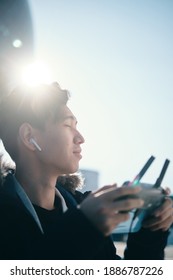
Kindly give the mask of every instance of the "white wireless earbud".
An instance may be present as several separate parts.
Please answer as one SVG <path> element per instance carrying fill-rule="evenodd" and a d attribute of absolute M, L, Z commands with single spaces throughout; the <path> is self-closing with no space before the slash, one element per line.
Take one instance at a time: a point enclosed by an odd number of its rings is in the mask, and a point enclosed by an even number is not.
<path fill-rule="evenodd" d="M 30 143 L 34 144 L 34 145 L 37 149 L 39 151 L 43 150 L 41 148 L 33 138 L 31 138 L 30 141 Z"/>

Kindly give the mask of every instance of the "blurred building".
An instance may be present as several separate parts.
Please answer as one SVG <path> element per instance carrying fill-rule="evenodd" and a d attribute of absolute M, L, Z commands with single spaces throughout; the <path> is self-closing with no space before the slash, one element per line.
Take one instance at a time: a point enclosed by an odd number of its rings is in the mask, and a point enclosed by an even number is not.
<path fill-rule="evenodd" d="M 98 171 L 83 169 L 78 170 L 80 171 L 84 179 L 84 186 L 81 191 L 83 192 L 88 191 L 92 191 L 98 189 L 99 181 L 99 173 Z"/>

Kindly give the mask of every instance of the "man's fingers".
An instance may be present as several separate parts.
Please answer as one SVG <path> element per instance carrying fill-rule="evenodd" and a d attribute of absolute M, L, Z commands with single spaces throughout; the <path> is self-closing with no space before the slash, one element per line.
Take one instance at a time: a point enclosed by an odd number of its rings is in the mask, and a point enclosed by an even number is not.
<path fill-rule="evenodd" d="M 104 191 L 104 193 L 107 192 L 112 191 L 110 190 L 115 190 L 117 188 L 117 184 L 115 183 L 116 184 L 108 185 L 107 185 L 103 187 L 98 189 L 99 190 L 94 191 L 94 194 L 99 195 L 101 195 Z"/>
<path fill-rule="evenodd" d="M 168 228 L 172 225 L 173 221 L 173 208 L 169 208 L 171 209 L 167 209 L 167 211 L 162 213 L 162 214 L 156 217 L 152 217 L 143 222 L 143 227 L 148 228 L 152 229 L 151 230 L 155 229 L 153 230 Z"/>
<path fill-rule="evenodd" d="M 141 187 L 139 186 L 134 187 L 130 187 L 122 186 L 123 187 L 113 188 L 112 189 L 110 188 L 104 195 L 105 199 L 109 200 L 110 201 L 114 201 L 119 199 L 123 199 L 123 196 L 134 195 L 134 196 L 141 191 Z"/>
<path fill-rule="evenodd" d="M 139 199 L 123 199 L 125 200 L 121 199 L 123 200 L 115 201 L 112 207 L 114 207 L 115 210 L 120 211 L 124 211 L 124 210 L 126 211 L 131 210 L 137 208 L 141 208 L 143 206 L 144 202 L 143 200 Z"/>
<path fill-rule="evenodd" d="M 153 216 L 158 217 L 162 215 L 164 213 L 165 213 L 170 209 L 172 209 L 173 205 L 171 204 L 173 204 L 171 199 L 170 198 L 166 198 L 163 204 L 153 212 Z"/>

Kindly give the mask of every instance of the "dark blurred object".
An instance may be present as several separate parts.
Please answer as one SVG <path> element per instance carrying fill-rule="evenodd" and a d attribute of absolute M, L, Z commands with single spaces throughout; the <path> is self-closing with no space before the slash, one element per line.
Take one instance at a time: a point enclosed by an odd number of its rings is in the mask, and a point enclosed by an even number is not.
<path fill-rule="evenodd" d="M 0 92 L 1 96 L 10 90 L 14 86 L 18 79 L 18 75 L 20 71 L 20 67 L 24 66 L 31 61 L 33 56 L 34 50 L 33 30 L 32 21 L 29 5 L 27 0 L 0 0 Z"/>

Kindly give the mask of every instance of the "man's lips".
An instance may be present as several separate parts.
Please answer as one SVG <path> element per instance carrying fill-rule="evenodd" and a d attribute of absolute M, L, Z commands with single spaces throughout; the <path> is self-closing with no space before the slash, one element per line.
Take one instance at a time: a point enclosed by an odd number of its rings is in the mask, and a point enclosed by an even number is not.
<path fill-rule="evenodd" d="M 82 153 L 81 149 L 79 150 L 77 150 L 73 152 L 77 157 L 81 159 L 82 158 L 81 151 Z"/>

